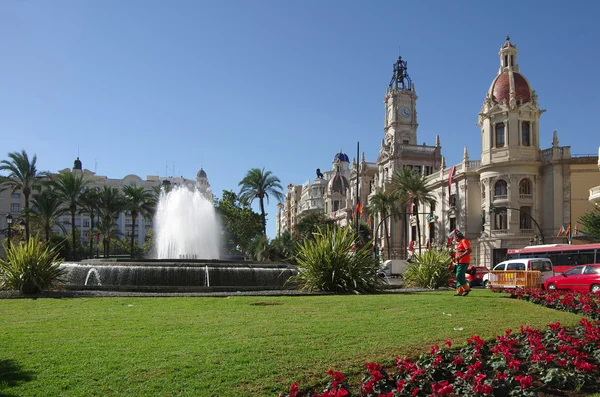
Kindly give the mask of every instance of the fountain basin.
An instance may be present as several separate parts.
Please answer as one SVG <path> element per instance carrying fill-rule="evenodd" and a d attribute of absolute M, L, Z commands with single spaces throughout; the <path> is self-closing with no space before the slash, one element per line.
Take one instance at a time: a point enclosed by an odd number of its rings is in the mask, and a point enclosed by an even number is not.
<path fill-rule="evenodd" d="M 92 259 L 79 262 L 64 262 L 60 267 L 66 271 L 63 287 L 72 290 L 142 291 L 147 292 L 212 292 L 266 290 L 290 288 L 286 283 L 289 278 L 297 273 L 295 266 L 284 263 L 271 263 L 213 260 L 149 260 L 137 261 L 118 259 Z"/>

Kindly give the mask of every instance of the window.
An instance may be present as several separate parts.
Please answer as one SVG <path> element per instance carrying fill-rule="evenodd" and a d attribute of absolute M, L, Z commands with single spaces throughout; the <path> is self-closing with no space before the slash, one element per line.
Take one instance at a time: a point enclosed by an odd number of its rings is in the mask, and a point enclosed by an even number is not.
<path fill-rule="evenodd" d="M 83 227 L 88 228 L 90 227 L 90 221 L 88 220 L 84 220 L 83 223 Z"/>
<path fill-rule="evenodd" d="M 19 203 L 11 203 L 11 212 L 20 212 L 21 210 L 21 204 Z"/>
<path fill-rule="evenodd" d="M 509 263 L 507 267 L 507 270 L 522 271 L 526 270 L 526 268 L 525 263 Z"/>
<path fill-rule="evenodd" d="M 600 274 L 600 267 L 590 266 L 586 266 L 585 270 L 584 270 L 583 274 Z"/>
<path fill-rule="evenodd" d="M 528 206 L 524 206 L 520 207 L 520 229 L 523 230 L 528 230 L 532 229 L 531 214 L 531 210 L 532 208 Z"/>
<path fill-rule="evenodd" d="M 431 174 L 432 172 L 432 168 L 434 167 L 430 166 L 425 166 L 424 168 L 424 172 L 426 176 Z"/>
<path fill-rule="evenodd" d="M 519 194 L 522 195 L 531 195 L 531 184 L 530 180 L 525 178 L 526 179 L 522 179 L 519 184 Z"/>
<path fill-rule="evenodd" d="M 584 266 L 576 266 L 578 267 L 574 267 L 568 270 L 563 273 L 565 275 L 578 275 L 582 274 L 582 273 Z"/>
<path fill-rule="evenodd" d="M 455 207 L 456 205 L 456 196 L 455 194 L 451 194 L 449 197 L 449 203 L 450 207 Z"/>
<path fill-rule="evenodd" d="M 415 173 L 420 174 L 421 174 L 422 170 L 422 167 L 419 165 L 415 165 L 417 166 L 414 166 Z"/>
<path fill-rule="evenodd" d="M 417 230 L 416 226 L 412 226 L 411 229 L 411 236 L 410 240 L 412 241 L 416 241 L 417 239 Z"/>
<path fill-rule="evenodd" d="M 530 264 L 530 270 L 535 270 L 543 272 L 547 271 L 551 271 L 553 270 L 552 265 L 550 262 L 546 261 L 531 261 Z"/>
<path fill-rule="evenodd" d="M 450 225 L 450 230 L 451 232 L 455 230 L 456 228 L 456 219 L 455 217 L 451 217 L 450 219 L 449 217 Z"/>
<path fill-rule="evenodd" d="M 506 264 L 499 264 L 495 266 L 493 270 L 496 271 L 504 271 L 506 267 Z"/>
<path fill-rule="evenodd" d="M 11 198 L 16 199 L 20 199 L 21 197 L 21 193 L 12 193 L 11 196 Z"/>
<path fill-rule="evenodd" d="M 336 201 L 333 201 L 333 212 L 334 212 L 338 211 L 340 206 L 340 202 L 338 200 L 334 200 Z"/>
<path fill-rule="evenodd" d="M 506 208 L 497 208 L 499 207 L 495 208 L 495 213 L 492 214 L 494 221 L 493 229 L 496 230 L 507 230 L 507 212 Z"/>
<path fill-rule="evenodd" d="M 402 142 L 404 145 L 408 145 L 409 144 L 409 140 L 403 140 Z"/>
<path fill-rule="evenodd" d="M 531 142 L 530 137 L 530 122 L 528 121 L 524 121 L 522 122 L 521 131 L 521 141 L 523 146 L 530 146 Z"/>
<path fill-rule="evenodd" d="M 495 196 L 507 196 L 507 185 L 506 181 L 502 180 L 500 180 L 496 182 L 495 187 Z"/>
<path fill-rule="evenodd" d="M 497 123 L 495 127 L 495 146 L 498 147 L 504 147 L 505 145 L 505 124 L 503 123 Z"/>

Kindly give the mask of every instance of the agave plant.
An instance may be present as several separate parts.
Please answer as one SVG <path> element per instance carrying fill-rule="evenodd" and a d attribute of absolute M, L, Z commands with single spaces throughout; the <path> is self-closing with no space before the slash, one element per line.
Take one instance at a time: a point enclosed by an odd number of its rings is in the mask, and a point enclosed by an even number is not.
<path fill-rule="evenodd" d="M 314 239 L 306 239 L 300 245 L 296 257 L 298 274 L 290 278 L 290 282 L 297 284 L 300 289 L 311 291 L 321 291 L 341 293 L 363 293 L 374 292 L 383 284 L 378 275 L 378 262 L 371 256 L 370 242 L 363 247 L 356 247 L 357 236 L 348 228 L 328 228 L 319 230 L 314 234 Z"/>
<path fill-rule="evenodd" d="M 434 289 L 446 286 L 453 271 L 449 267 L 451 259 L 450 252 L 447 250 L 428 249 L 419 254 L 415 254 L 411 264 L 407 269 L 404 275 L 404 280 L 406 285 L 425 288 Z"/>
<path fill-rule="evenodd" d="M 47 244 L 39 243 L 39 235 L 38 235 L 21 244 L 13 244 L 8 250 L 5 245 L 6 255 L 6 259 L 0 259 L 0 289 L 9 289 L 18 290 L 24 294 L 36 294 L 51 287 L 56 283 L 60 281 L 65 271 L 59 267 L 63 260 L 58 253 L 59 247 L 51 247 Z"/>

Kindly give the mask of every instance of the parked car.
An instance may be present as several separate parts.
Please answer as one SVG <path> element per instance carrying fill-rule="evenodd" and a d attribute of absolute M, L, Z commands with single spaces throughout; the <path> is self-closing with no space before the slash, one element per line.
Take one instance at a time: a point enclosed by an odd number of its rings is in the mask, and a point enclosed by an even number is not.
<path fill-rule="evenodd" d="M 483 279 L 484 275 L 488 273 L 489 269 L 484 266 L 469 266 L 466 273 L 466 280 L 470 287 L 483 285 Z M 455 286 L 456 280 L 455 273 L 451 278 L 449 282 L 449 286 Z"/>
<path fill-rule="evenodd" d="M 592 265 L 584 265 L 576 266 L 564 272 L 560 275 L 548 278 L 544 285 L 547 290 L 554 290 L 558 289 L 563 290 L 568 290 L 584 292 L 600 292 L 600 264 L 594 264 Z"/>
<path fill-rule="evenodd" d="M 513 259 L 504 261 L 496 265 L 491 271 L 534 271 L 536 270 L 542 272 L 542 285 L 549 278 L 554 276 L 553 266 L 551 260 L 547 258 L 521 258 L 517 259 Z M 482 282 L 484 287 L 488 288 L 490 287 L 489 278 L 489 273 L 484 274 Z"/>

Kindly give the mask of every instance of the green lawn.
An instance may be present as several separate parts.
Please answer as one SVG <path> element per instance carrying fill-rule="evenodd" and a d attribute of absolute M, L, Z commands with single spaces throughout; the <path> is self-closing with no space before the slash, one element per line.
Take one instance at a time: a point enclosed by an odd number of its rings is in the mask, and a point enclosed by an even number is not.
<path fill-rule="evenodd" d="M 455 344 L 464 344 L 470 335 L 477 334 L 489 339 L 510 327 L 517 331 L 520 324 L 542 327 L 551 322 L 560 321 L 567 326 L 576 324 L 580 316 L 545 308 L 484 290 L 476 290 L 467 298 L 452 296 L 454 292 L 438 292 L 353 296 L 184 298 L 130 298 L 10 299 L 0 300 L 0 396 L 275 396 L 295 380 L 306 386 L 324 379 L 324 374 L 330 367 L 348 374 L 361 371 L 366 361 L 388 362 L 396 356 L 415 355 L 429 350 L 430 345 L 452 339 Z"/>

